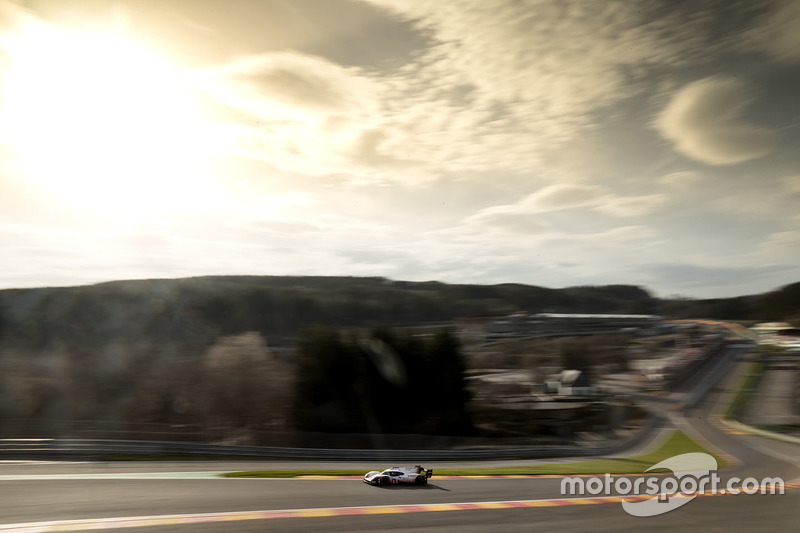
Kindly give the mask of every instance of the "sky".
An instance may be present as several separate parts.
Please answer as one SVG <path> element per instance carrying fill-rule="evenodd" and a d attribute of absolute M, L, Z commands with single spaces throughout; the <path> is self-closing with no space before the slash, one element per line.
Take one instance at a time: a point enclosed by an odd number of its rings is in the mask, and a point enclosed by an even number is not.
<path fill-rule="evenodd" d="M 172 278 L 205 275 L 347 275 L 479 284 L 519 283 L 555 287 L 634 283 L 658 296 L 719 297 L 760 293 L 800 280 L 800 1 L 675 0 L 258 0 L 0 0 L 0 288 L 79 285 L 119 279 Z"/>

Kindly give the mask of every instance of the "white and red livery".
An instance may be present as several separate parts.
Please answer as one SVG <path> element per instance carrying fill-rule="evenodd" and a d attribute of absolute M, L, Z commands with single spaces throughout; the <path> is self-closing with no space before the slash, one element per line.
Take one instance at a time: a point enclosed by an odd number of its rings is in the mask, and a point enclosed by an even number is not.
<path fill-rule="evenodd" d="M 427 484 L 428 479 L 434 474 L 432 469 L 425 469 L 419 465 L 412 467 L 402 467 L 394 466 L 383 471 L 370 471 L 364 477 L 364 482 L 373 485 L 413 484 L 422 485 Z"/>

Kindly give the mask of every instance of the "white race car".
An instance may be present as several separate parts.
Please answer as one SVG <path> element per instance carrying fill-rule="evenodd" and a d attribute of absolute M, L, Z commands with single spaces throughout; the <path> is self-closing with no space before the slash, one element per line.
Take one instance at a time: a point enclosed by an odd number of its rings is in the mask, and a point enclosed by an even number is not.
<path fill-rule="evenodd" d="M 410 484 L 425 485 L 430 477 L 434 474 L 432 469 L 427 470 L 418 465 L 413 467 L 399 467 L 395 466 L 383 471 L 370 471 L 364 477 L 364 482 L 373 485 Z"/>

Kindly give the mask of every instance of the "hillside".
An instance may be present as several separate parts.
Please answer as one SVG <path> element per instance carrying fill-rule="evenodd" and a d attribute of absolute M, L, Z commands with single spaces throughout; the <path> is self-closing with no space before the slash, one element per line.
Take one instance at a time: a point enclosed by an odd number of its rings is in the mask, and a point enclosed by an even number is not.
<path fill-rule="evenodd" d="M 326 325 L 340 327 L 367 327 L 381 324 L 406 325 L 448 322 L 463 315 L 505 313 L 522 310 L 532 312 L 660 314 L 680 318 L 710 318 L 740 320 L 774 320 L 800 317 L 800 282 L 766 294 L 723 299 L 695 300 L 658 300 L 640 287 L 621 285 L 575 287 L 554 289 L 518 284 L 474 285 L 397 281 L 374 277 L 215 276 L 167 280 L 118 281 L 78 287 L 1 290 L 0 295 L 0 347 L 24 352 L 94 350 L 114 346 L 137 347 L 159 357 L 189 356 L 204 349 L 221 336 L 257 330 L 273 345 L 289 343 L 308 325 Z"/>
<path fill-rule="evenodd" d="M 401 325 L 449 321 L 461 315 L 526 311 L 633 313 L 652 312 L 654 302 L 646 291 L 632 286 L 579 287 L 556 290 L 532 286 L 509 284 L 489 286 L 393 281 L 381 278 L 244 276 L 240 277 L 205 277 L 170 280 L 119 281 L 81 287 L 0 290 L 0 341 L 3 345 L 32 350 L 50 350 L 73 346 L 94 347 L 115 343 L 147 343 L 163 352 L 201 349 L 220 336 L 256 330 L 272 341 L 296 336 L 303 327 L 314 324 L 353 327 L 387 324 Z"/>
<path fill-rule="evenodd" d="M 352 382 L 359 375 L 363 386 L 341 390 L 370 395 L 362 346 L 349 335 L 338 336 L 341 329 L 447 323 L 462 316 L 514 312 L 655 313 L 678 318 L 698 317 L 746 320 L 798 317 L 797 284 L 764 295 L 712 300 L 657 300 L 641 288 L 624 285 L 554 289 L 514 284 L 486 286 L 394 281 L 381 278 L 325 277 L 206 277 L 170 280 L 119 281 L 82 287 L 0 290 L 0 437 L 51 437 L 55 435 L 97 435 L 96 428 L 116 428 L 135 438 L 179 438 L 176 427 L 191 432 L 184 438 L 214 441 L 249 432 L 279 432 L 289 436 L 297 428 L 317 428 L 333 420 L 337 430 L 360 431 L 375 425 L 377 413 L 392 421 L 392 406 L 372 400 L 356 403 L 377 409 L 363 420 L 351 420 L 353 397 L 316 399 L 303 386 L 319 393 L 337 372 Z M 446 358 L 431 353 L 458 353 L 444 341 L 427 346 L 406 331 L 393 339 L 396 351 L 404 353 L 415 373 L 460 376 L 460 372 L 435 370 Z M 459 432 L 465 430 L 460 411 L 443 403 L 435 413 L 411 410 L 422 431 Z M 319 329 L 307 330 L 312 325 L 333 326 L 320 338 Z M 311 398 L 313 410 L 296 400 Z M 246 442 L 262 442 L 251 433 Z"/>

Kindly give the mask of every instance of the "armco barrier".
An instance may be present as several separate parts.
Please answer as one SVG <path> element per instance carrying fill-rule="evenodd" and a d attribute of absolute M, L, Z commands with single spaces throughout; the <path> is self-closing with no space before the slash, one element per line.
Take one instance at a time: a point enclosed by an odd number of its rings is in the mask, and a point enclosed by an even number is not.
<path fill-rule="evenodd" d="M 644 427 L 631 438 L 623 442 L 604 446 L 541 446 L 533 447 L 437 450 L 379 450 L 369 449 L 347 450 L 342 449 L 239 446 L 174 442 L 71 439 L 0 439 L 0 459 L 92 459 L 128 455 L 186 457 L 228 457 L 257 459 L 370 461 L 377 460 L 405 461 L 442 460 L 474 460 L 592 456 L 618 453 L 643 441 L 652 430 L 661 425 L 663 421 L 651 416 Z"/>

